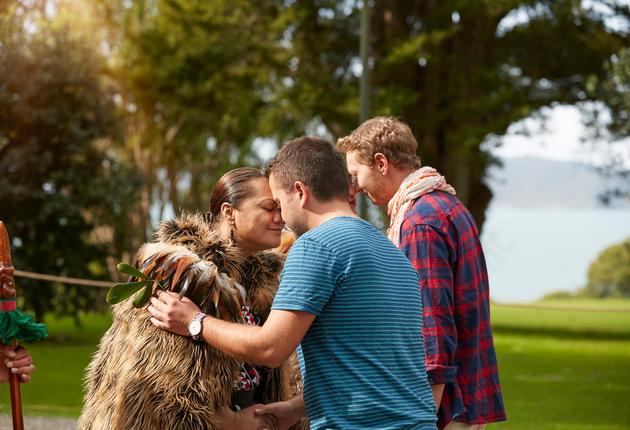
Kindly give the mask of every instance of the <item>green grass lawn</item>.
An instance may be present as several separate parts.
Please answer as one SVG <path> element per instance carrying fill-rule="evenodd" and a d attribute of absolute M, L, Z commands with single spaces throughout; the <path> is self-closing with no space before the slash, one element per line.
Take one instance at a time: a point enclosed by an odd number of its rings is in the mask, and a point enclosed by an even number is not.
<path fill-rule="evenodd" d="M 42 415 L 78 417 L 82 403 L 82 380 L 85 368 L 88 364 L 101 336 L 111 323 L 110 315 L 89 314 L 82 318 L 82 327 L 76 327 L 70 318 L 58 319 L 48 318 L 46 322 L 50 336 L 47 340 L 28 346 L 34 358 L 37 370 L 30 383 L 22 385 L 21 391 L 25 415 Z M 0 390 L 0 414 L 11 414 L 8 388 Z"/>
<path fill-rule="evenodd" d="M 630 423 L 630 312 L 565 311 L 521 308 L 505 306 L 493 306 L 492 317 L 502 382 L 509 421 L 496 427 L 500 429 L 568 429 L 580 430 L 595 429 L 629 429 Z M 609 306 L 617 310 L 624 306 L 630 308 L 630 301 L 589 302 L 564 304 L 579 307 Z"/>
<path fill-rule="evenodd" d="M 602 312 L 548 309 L 533 309 L 495 305 L 491 308 L 501 375 L 509 421 L 491 427 L 499 429 L 567 429 L 583 430 L 592 429 L 630 429 L 630 312 L 619 312 L 630 307 L 630 301 L 616 301 L 553 302 L 552 306 L 565 305 L 577 308 L 612 308 L 613 312 Z M 74 327 L 69 319 L 57 320 L 50 319 L 48 324 L 52 339 L 30 346 L 38 368 L 31 383 L 23 386 L 24 413 L 28 415 L 78 416 L 81 407 L 83 374 L 100 336 L 111 322 L 107 315 L 90 315 L 83 318 L 83 328 Z M 0 392 L 0 413 L 9 413 L 8 389 Z"/>
<path fill-rule="evenodd" d="M 536 303 L 537 305 L 552 306 L 559 306 L 581 308 L 600 308 L 610 310 L 625 311 L 630 310 L 630 299 L 616 298 L 609 298 L 601 299 L 578 296 L 570 299 L 544 299 Z"/>

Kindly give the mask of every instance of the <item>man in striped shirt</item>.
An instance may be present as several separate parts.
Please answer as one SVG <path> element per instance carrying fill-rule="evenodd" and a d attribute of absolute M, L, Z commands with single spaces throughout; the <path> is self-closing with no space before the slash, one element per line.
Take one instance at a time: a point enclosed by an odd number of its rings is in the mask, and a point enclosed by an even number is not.
<path fill-rule="evenodd" d="M 262 327 L 234 324 L 208 317 L 203 320 L 202 339 L 244 361 L 274 367 L 285 361 L 297 346 L 305 393 L 290 400 L 259 407 L 258 413 L 275 415 L 279 429 L 285 429 L 307 415 L 311 429 L 435 429 L 435 412 L 426 374 L 422 336 L 421 300 L 416 272 L 403 254 L 374 227 L 356 216 L 349 207 L 347 169 L 341 153 L 329 142 L 317 138 L 303 137 L 287 143 L 267 167 L 273 196 L 280 205 L 285 222 L 299 237 L 289 252 L 270 315 Z M 189 305 L 165 293 L 160 293 L 160 313 L 173 315 Z M 196 309 L 183 310 L 179 323 L 165 318 L 164 327 L 185 335 L 187 331 L 183 323 L 195 316 Z"/>
<path fill-rule="evenodd" d="M 428 374 L 438 412 L 438 429 L 482 429 L 486 423 L 506 420 L 490 323 L 488 277 L 484 256 L 476 225 L 470 213 L 455 196 L 455 190 L 434 168 L 422 167 L 416 154 L 417 143 L 407 124 L 393 118 L 377 117 L 365 122 L 349 136 L 339 139 L 337 145 L 347 156 L 348 168 L 358 191 L 364 191 L 374 204 L 387 206 L 391 221 L 388 236 L 405 254 L 418 272 L 423 299 L 424 326 L 423 332 L 426 349 Z"/>

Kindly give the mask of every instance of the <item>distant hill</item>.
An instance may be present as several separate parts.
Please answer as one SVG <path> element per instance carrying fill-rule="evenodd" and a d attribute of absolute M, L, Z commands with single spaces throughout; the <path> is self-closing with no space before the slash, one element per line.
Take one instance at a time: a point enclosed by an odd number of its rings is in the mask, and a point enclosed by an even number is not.
<path fill-rule="evenodd" d="M 564 162 L 532 157 L 519 157 L 515 158 L 505 158 L 503 167 L 492 167 L 487 181 L 494 194 L 492 204 L 500 207 L 561 208 L 595 208 L 604 206 L 599 198 L 602 193 L 614 186 L 613 180 L 603 177 L 590 165 L 577 162 Z M 617 200 L 610 206 L 619 207 L 630 207 L 630 202 Z"/>

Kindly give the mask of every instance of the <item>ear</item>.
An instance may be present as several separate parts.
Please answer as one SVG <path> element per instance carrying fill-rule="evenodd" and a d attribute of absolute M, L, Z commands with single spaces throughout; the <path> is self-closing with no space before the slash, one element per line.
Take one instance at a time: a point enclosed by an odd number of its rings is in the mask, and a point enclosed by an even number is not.
<path fill-rule="evenodd" d="M 389 163 L 387 158 L 384 154 L 380 153 L 376 153 L 374 156 L 374 165 L 377 169 L 382 175 L 387 175 L 389 168 Z"/>
<path fill-rule="evenodd" d="M 220 211 L 222 215 L 222 216 L 230 225 L 234 224 L 234 212 L 233 207 L 230 203 L 224 202 L 221 206 Z"/>
<path fill-rule="evenodd" d="M 304 207 L 307 202 L 310 198 L 310 191 L 306 185 L 299 181 L 298 181 L 294 183 L 293 187 L 294 193 L 295 191 L 296 196 L 300 202 L 300 207 Z"/>

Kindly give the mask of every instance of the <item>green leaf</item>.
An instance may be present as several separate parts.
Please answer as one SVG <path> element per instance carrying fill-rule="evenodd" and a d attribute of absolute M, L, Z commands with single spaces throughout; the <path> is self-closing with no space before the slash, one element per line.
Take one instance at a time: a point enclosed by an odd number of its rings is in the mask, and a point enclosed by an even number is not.
<path fill-rule="evenodd" d="M 141 292 L 137 293 L 135 299 L 134 297 L 133 306 L 136 308 L 140 308 L 144 306 L 149 300 L 152 294 L 153 290 L 152 284 L 148 284 Z"/>
<path fill-rule="evenodd" d="M 118 271 L 122 273 L 128 274 L 128 275 L 136 277 L 140 279 L 147 280 L 149 279 L 145 274 L 138 270 L 134 267 L 126 263 L 119 263 L 117 266 Z"/>
<path fill-rule="evenodd" d="M 128 298 L 135 293 L 145 286 L 150 286 L 152 283 L 152 281 L 141 281 L 139 282 L 123 283 L 117 284 L 111 287 L 108 292 L 106 299 L 107 303 L 112 304 L 116 304 Z"/>

